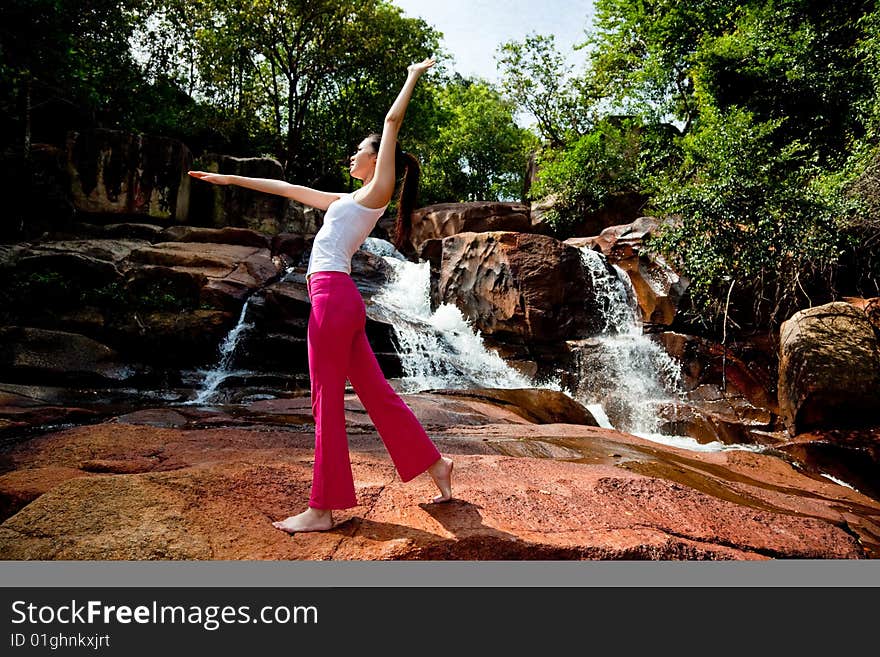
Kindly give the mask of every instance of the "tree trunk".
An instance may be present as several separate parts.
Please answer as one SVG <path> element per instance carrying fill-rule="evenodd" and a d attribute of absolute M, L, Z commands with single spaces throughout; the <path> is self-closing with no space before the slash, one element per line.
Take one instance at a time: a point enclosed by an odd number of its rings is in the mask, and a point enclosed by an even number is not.
<path fill-rule="evenodd" d="M 26 72 L 22 93 L 24 127 L 23 144 L 22 142 L 23 152 L 23 158 L 26 163 L 30 160 L 32 133 L 32 78 L 30 72 Z"/>

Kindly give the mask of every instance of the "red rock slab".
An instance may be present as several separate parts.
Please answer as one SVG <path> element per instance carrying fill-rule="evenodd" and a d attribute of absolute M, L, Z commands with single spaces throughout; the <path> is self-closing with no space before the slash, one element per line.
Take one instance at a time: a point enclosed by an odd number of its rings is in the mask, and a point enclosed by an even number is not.
<path fill-rule="evenodd" d="M 859 544 L 849 533 L 827 521 L 742 507 L 671 482 L 622 471 L 613 467 L 499 456 L 457 456 L 455 501 L 440 505 L 426 504 L 434 488 L 426 474 L 405 485 L 396 478 L 389 464 L 368 456 L 352 455 L 361 506 L 338 514 L 336 527 L 328 532 L 290 536 L 271 527 L 271 521 L 304 508 L 311 476 L 310 462 L 304 460 L 278 464 L 230 462 L 169 472 L 128 475 L 104 475 L 69 480 L 39 498 L 0 525 L 0 559 L 88 559 L 92 560 L 203 559 L 677 559 L 859 558 Z"/>
<path fill-rule="evenodd" d="M 330 534 L 296 536 L 295 551 L 279 551 L 249 534 L 263 532 L 264 517 L 278 519 L 304 509 L 310 484 L 314 442 L 310 426 L 282 431 L 274 427 L 183 429 L 109 422 L 31 439 L 7 453 L 7 473 L 0 478 L 0 498 L 30 503 L 6 521 L 13 534 L 0 532 L 0 553 L 15 558 L 529 558 L 851 558 L 880 555 L 880 503 L 822 477 L 808 476 L 776 456 L 738 451 L 697 453 L 598 427 L 557 424 L 500 424 L 452 427 L 431 434 L 443 452 L 456 455 L 455 485 L 460 514 L 445 522 L 485 528 L 473 534 L 455 528 L 453 540 L 419 514 L 420 505 L 433 495 L 433 485 L 425 475 L 406 486 L 400 483 L 376 433 L 363 427 L 352 427 L 349 434 L 356 483 L 362 507 L 340 515 L 341 524 Z M 23 537 L 54 537 L 59 531 L 50 524 L 56 515 L 72 528 L 83 522 L 82 539 L 57 554 Z M 130 538 L 146 532 L 134 522 L 140 517 L 164 519 L 150 531 L 166 543 L 148 542 L 139 553 Z M 110 535 L 105 544 L 93 541 L 97 529 Z M 499 541 L 499 532 L 516 536 L 517 542 Z M 222 550 L 206 537 L 222 534 Z M 132 518 L 119 527 L 111 525 L 116 517 Z M 57 537 L 61 547 L 74 540 L 66 535 Z M 36 520 L 31 516 L 45 506 L 50 510 Z M 633 521 L 615 525 L 610 520 L 633 517 Z M 546 528 L 555 518 L 565 529 Z M 150 508 L 130 509 L 130 504 L 148 504 Z"/>

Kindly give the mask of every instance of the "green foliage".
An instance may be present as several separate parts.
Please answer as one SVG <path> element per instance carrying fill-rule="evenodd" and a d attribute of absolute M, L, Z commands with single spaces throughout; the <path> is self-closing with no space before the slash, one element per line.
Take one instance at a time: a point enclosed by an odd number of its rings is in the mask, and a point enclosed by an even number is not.
<path fill-rule="evenodd" d="M 795 141 L 802 143 L 823 166 L 835 167 L 841 165 L 854 141 L 864 135 L 864 126 L 857 108 L 875 94 L 857 46 L 862 35 L 860 19 L 874 2 L 818 3 L 805 0 L 786 0 L 774 2 L 755 2 L 740 8 L 736 22 L 726 34 L 717 36 L 705 35 L 694 57 L 692 73 L 701 105 L 712 105 L 722 109 L 740 107 L 753 113 L 757 121 L 784 120 L 772 137 L 780 147 Z"/>
<path fill-rule="evenodd" d="M 553 35 L 530 34 L 521 42 L 511 41 L 500 46 L 498 62 L 502 73 L 502 91 L 536 120 L 538 131 L 542 138 L 557 146 L 561 145 L 571 132 L 578 132 L 583 119 L 578 106 L 579 96 L 573 83 L 571 67 L 565 64 L 564 56 L 557 50 Z"/>
<path fill-rule="evenodd" d="M 15 271 L 9 272 L 3 282 L 0 298 L 5 312 L 25 316 L 50 314 L 84 306 L 93 306 L 109 312 L 148 311 L 181 311 L 198 307 L 198 299 L 182 293 L 172 280 L 156 279 L 135 288 L 127 287 L 120 281 L 113 281 L 98 285 L 85 284 L 61 272 L 51 270 L 41 271 Z"/>
<path fill-rule="evenodd" d="M 437 110 L 434 117 L 435 133 L 432 139 L 423 146 L 421 201 L 425 205 L 438 202 L 488 200 L 520 200 L 523 192 L 526 164 L 529 153 L 537 146 L 537 140 L 530 132 L 517 126 L 514 121 L 514 106 L 485 81 L 459 79 L 451 81 L 442 87 L 433 87 Z"/>
<path fill-rule="evenodd" d="M 751 113 L 736 108 L 726 111 L 704 111 L 698 128 L 683 140 L 685 179 L 668 179 L 655 202 L 658 209 L 677 218 L 650 244 L 690 279 L 690 293 L 705 321 L 713 321 L 723 315 L 730 286 L 736 286 L 736 299 L 752 301 L 749 307 L 734 305 L 732 313 L 741 325 L 779 322 L 800 305 L 813 301 L 809 289 L 816 298 L 829 293 L 824 284 L 847 243 L 842 221 L 852 206 L 843 194 L 839 180 L 827 178 L 810 161 L 808 148 L 795 141 L 780 149 L 776 137 L 782 121 L 756 122 Z"/>
<path fill-rule="evenodd" d="M 151 54 L 148 69 L 177 83 L 210 109 L 212 129 L 250 151 L 270 151 L 284 166 L 288 177 L 309 185 L 328 187 L 344 184 L 344 163 L 356 144 L 368 133 L 378 130 L 405 77 L 406 65 L 438 52 L 439 35 L 419 19 L 403 18 L 400 9 L 380 0 L 206 0 L 196 3 L 180 0 L 153 0 L 154 25 L 141 39 Z M 418 114 L 423 91 L 414 96 L 409 114 Z M 251 136 L 250 142 L 238 136 Z"/>
<path fill-rule="evenodd" d="M 143 80 L 129 48 L 128 40 L 136 29 L 141 17 L 138 10 L 145 4 L 139 0 L 93 0 L 87 3 L 56 0 L 5 0 L 0 6 L 0 47 L 3 55 L 0 70 L 0 109 L 11 119 L 8 124 L 10 132 L 4 136 L 12 143 L 22 144 L 26 141 L 62 141 L 66 130 L 94 124 L 112 127 L 125 124 L 137 107 L 137 92 Z"/>
<path fill-rule="evenodd" d="M 582 221 L 586 214 L 595 212 L 603 206 L 611 194 L 634 193 L 648 194 L 650 181 L 664 168 L 670 166 L 675 155 L 675 128 L 667 125 L 644 125 L 635 117 L 609 117 L 597 123 L 593 130 L 558 148 L 544 147 L 538 158 L 538 173 L 529 194 L 533 199 L 552 198 L 553 203 L 546 218 L 560 233 Z"/>
<path fill-rule="evenodd" d="M 590 75 L 593 84 L 608 101 L 621 112 L 646 114 L 657 120 L 675 117 L 688 127 L 697 114 L 693 96 L 694 89 L 691 69 L 695 55 L 705 37 L 723 34 L 733 23 L 742 3 L 723 0 L 595 0 L 595 30 L 588 42 L 594 50 Z"/>
<path fill-rule="evenodd" d="M 538 126 L 544 139 L 531 198 L 550 203 L 549 218 L 563 231 L 607 204 L 611 193 L 636 192 L 650 197 L 648 209 L 669 220 L 652 246 L 667 257 L 688 280 L 699 321 L 711 325 L 724 310 L 733 283 L 732 312 L 742 325 L 772 326 L 798 308 L 847 295 L 880 295 L 880 262 L 870 253 L 880 241 L 880 8 L 873 0 L 831 4 L 809 0 L 693 0 L 597 0 L 595 27 L 587 42 L 592 54 L 587 74 L 556 93 L 576 117 L 556 122 L 556 130 Z M 513 94 L 522 112 L 546 109 L 549 126 L 565 115 L 549 102 L 542 82 L 565 75 L 545 41 L 516 45 L 507 61 Z M 681 130 L 677 137 L 659 129 L 670 121 Z M 633 118 L 623 123 L 610 120 L 621 113 Z M 568 95 L 573 88 L 581 95 L 574 101 Z"/>

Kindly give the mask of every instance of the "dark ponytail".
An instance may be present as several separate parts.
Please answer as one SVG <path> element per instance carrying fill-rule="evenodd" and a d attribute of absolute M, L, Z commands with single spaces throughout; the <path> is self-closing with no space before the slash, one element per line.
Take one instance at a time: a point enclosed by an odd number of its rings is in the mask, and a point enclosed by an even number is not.
<path fill-rule="evenodd" d="M 416 205 L 421 170 L 418 160 L 410 153 L 403 151 L 398 142 L 395 146 L 395 178 L 402 181 L 397 201 L 397 218 L 392 241 L 396 249 L 401 250 L 407 245 L 410 239 L 411 231 L 412 213 Z M 375 152 L 378 152 L 382 134 L 374 133 L 367 137 Z"/>
<path fill-rule="evenodd" d="M 412 220 L 412 214 L 416 206 L 417 197 L 420 178 L 420 166 L 417 159 L 411 154 L 407 152 L 401 152 L 404 171 L 403 174 L 403 181 L 398 199 L 397 210 L 397 219 L 394 238 L 394 246 L 402 252 L 404 246 L 408 244 L 410 240 Z"/>

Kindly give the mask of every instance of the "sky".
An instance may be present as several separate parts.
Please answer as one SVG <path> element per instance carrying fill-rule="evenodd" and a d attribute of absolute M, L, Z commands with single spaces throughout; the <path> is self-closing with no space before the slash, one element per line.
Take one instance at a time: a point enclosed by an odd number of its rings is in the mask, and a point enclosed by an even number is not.
<path fill-rule="evenodd" d="M 560 52 L 569 56 L 569 62 L 580 68 L 586 58 L 584 51 L 574 52 L 571 47 L 585 39 L 585 31 L 591 23 L 594 12 L 592 0 L 389 0 L 403 10 L 405 15 L 424 19 L 430 26 L 443 33 L 442 43 L 456 61 L 447 66 L 465 76 L 478 76 L 493 82 L 499 81 L 495 57 L 499 45 L 511 40 L 522 41 L 530 32 L 545 35 L 553 34 Z"/>

